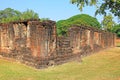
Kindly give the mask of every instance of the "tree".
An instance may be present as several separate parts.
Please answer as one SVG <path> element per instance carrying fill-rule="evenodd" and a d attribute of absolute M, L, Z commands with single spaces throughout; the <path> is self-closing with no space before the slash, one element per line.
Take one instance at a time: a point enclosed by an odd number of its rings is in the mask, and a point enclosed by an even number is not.
<path fill-rule="evenodd" d="M 90 6 L 96 5 L 98 1 L 99 0 L 71 0 L 72 5 L 73 4 L 76 4 L 79 8 L 81 10 L 82 12 L 82 10 L 85 5 Z"/>
<path fill-rule="evenodd" d="M 2 23 L 11 21 L 18 20 L 18 18 L 21 14 L 22 13 L 18 11 L 10 8 L 6 8 L 6 9 L 0 11 L 0 22 L 2 22 Z"/>
<path fill-rule="evenodd" d="M 79 25 L 80 26 L 81 25 L 90 26 L 98 28 L 101 28 L 101 26 L 99 22 L 98 23 L 97 19 L 86 14 L 80 14 L 73 16 L 65 20 L 61 20 L 57 22 L 57 31 L 58 35 L 62 36 L 60 35 L 66 35 L 66 33 L 69 27 L 71 27 L 73 25 Z"/>
<path fill-rule="evenodd" d="M 7 8 L 3 10 L 0 10 L 0 23 L 6 23 L 16 21 L 22 20 L 33 19 L 39 19 L 39 18 L 38 14 L 33 11 L 34 10 L 29 10 L 22 12 L 20 12 L 20 11 L 9 8 Z"/>
<path fill-rule="evenodd" d="M 118 36 L 120 39 L 120 24 L 116 24 L 118 25 L 113 26 L 112 31 L 113 32 L 117 34 L 117 38 Z"/>
<path fill-rule="evenodd" d="M 25 11 L 24 11 L 20 17 L 21 20 L 34 19 L 39 19 L 39 17 L 37 13 L 36 13 L 32 10 L 27 9 L 29 10 Z"/>
<path fill-rule="evenodd" d="M 113 18 L 111 14 L 110 14 L 106 16 L 104 16 L 103 22 L 102 20 L 102 25 L 104 29 L 104 30 L 111 31 L 114 25 L 115 25 L 115 21 L 114 23 Z"/>
<path fill-rule="evenodd" d="M 6 8 L 6 9 L 0 11 L 0 20 L 2 18 L 6 18 L 10 17 L 17 16 L 21 15 L 21 12 L 18 11 L 10 8 Z"/>
<path fill-rule="evenodd" d="M 102 0 L 102 4 L 97 8 L 99 9 L 97 9 L 95 14 L 97 15 L 99 12 L 99 14 L 103 14 L 106 15 L 106 10 L 108 10 L 116 16 L 120 17 L 120 0 Z M 71 0 L 72 5 L 73 4 L 77 4 L 75 5 L 79 6 L 79 7 L 81 11 L 83 7 L 86 6 L 93 6 L 94 4 L 94 6 L 98 4 L 99 4 L 100 0 Z"/>

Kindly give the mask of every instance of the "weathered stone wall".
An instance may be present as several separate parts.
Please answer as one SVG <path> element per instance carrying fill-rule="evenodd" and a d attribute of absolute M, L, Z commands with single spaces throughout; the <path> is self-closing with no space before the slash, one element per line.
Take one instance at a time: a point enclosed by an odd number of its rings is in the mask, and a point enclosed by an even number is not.
<path fill-rule="evenodd" d="M 98 51 L 102 49 L 115 46 L 115 34 L 107 32 L 90 27 L 84 26 L 75 26 L 71 27 L 68 31 L 67 36 L 63 37 L 57 37 L 56 32 L 56 26 L 54 21 L 46 21 L 42 22 L 35 20 L 31 20 L 33 21 L 27 21 L 15 22 L 7 24 L 0 24 L 0 55 L 7 57 L 14 58 L 28 65 L 38 68 L 43 68 L 47 67 L 51 65 L 65 63 L 63 62 L 69 61 L 75 59 L 79 60 L 81 59 L 81 55 L 85 56 L 90 54 L 90 53 Z"/>
<path fill-rule="evenodd" d="M 72 48 L 73 54 L 75 54 L 79 53 L 83 55 L 86 55 L 92 53 L 90 52 L 95 52 L 105 48 L 112 47 L 116 46 L 115 45 L 115 40 L 114 42 L 115 38 L 115 34 L 109 32 L 105 32 L 105 31 L 90 27 L 86 26 L 75 26 L 71 27 L 68 31 L 68 36 L 70 40 L 70 44 L 72 45 L 70 45 Z"/>
<path fill-rule="evenodd" d="M 86 56 L 91 54 L 95 52 L 97 52 L 101 50 L 107 48 L 116 46 L 115 45 L 115 37 L 116 35 L 112 33 L 103 31 L 104 30 L 100 30 L 92 27 L 84 26 L 77 26 L 75 25 L 70 28 L 69 29 L 67 33 L 67 36 L 62 37 L 58 37 L 57 44 L 57 55 L 61 55 L 62 56 L 61 60 L 63 61 L 64 60 L 70 60 L 72 58 L 80 60 L 81 58 L 81 56 Z M 65 57 L 68 56 L 68 58 Z"/>
<path fill-rule="evenodd" d="M 46 21 L 42 22 L 38 21 L 23 21 L 21 22 L 15 22 L 7 24 L 0 24 L 0 54 L 4 56 L 10 57 L 23 61 L 28 61 L 30 62 L 33 58 L 37 57 L 35 58 L 41 58 L 39 59 L 46 57 L 54 55 L 54 54 L 56 50 L 56 29 L 55 22 L 51 21 Z"/>

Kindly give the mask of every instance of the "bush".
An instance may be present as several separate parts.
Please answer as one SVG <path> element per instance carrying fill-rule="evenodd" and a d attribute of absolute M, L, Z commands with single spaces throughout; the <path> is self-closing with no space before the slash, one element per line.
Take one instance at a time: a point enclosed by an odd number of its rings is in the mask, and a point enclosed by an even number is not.
<path fill-rule="evenodd" d="M 116 33 L 117 37 L 119 37 L 120 39 L 120 24 L 117 24 L 119 25 L 115 25 L 112 29 L 112 32 Z"/>
<path fill-rule="evenodd" d="M 76 15 L 70 18 L 65 20 L 61 20 L 57 22 L 57 33 L 59 36 L 64 35 L 65 35 L 69 27 L 71 27 L 73 25 L 83 25 L 90 26 L 98 28 L 101 28 L 101 26 L 99 22 L 98 23 L 97 19 L 86 14 L 78 14 L 80 15 Z"/>
<path fill-rule="evenodd" d="M 22 12 L 9 8 L 7 8 L 3 10 L 0 10 L 0 23 L 5 23 L 17 21 L 22 20 L 35 19 L 39 19 L 39 18 L 38 14 L 33 11 L 34 10 L 29 10 Z"/>

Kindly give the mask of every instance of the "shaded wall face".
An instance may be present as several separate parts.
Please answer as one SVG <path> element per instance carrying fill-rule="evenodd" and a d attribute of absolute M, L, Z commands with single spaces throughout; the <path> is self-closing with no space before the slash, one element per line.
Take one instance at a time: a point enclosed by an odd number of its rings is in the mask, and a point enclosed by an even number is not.
<path fill-rule="evenodd" d="M 12 24 L 2 25 L 0 29 L 0 44 L 1 42 L 0 46 L 1 52 L 10 53 L 11 51 L 17 49 L 15 50 L 20 50 L 21 47 L 25 47 L 26 41 L 25 42 L 26 38 L 26 32 L 27 34 L 26 30 L 26 26 L 25 25 L 21 23 L 22 24 Z"/>
<path fill-rule="evenodd" d="M 92 43 L 91 34 L 90 30 L 85 29 L 80 27 L 74 27 L 70 29 L 68 33 L 68 36 L 70 40 L 71 47 L 73 51 L 74 54 L 79 53 L 82 51 L 83 47 L 88 46 L 86 45 L 90 46 L 92 44 L 91 41 Z"/>
<path fill-rule="evenodd" d="M 32 51 L 33 55 L 33 56 L 44 57 L 53 55 L 55 54 L 53 54 L 56 48 L 56 30 L 55 25 L 49 25 L 51 26 L 38 24 L 37 25 L 33 23 L 30 23 L 29 26 L 30 34 L 28 40 L 29 40 L 28 43 L 29 44 L 28 47 L 30 47 Z"/>
<path fill-rule="evenodd" d="M 43 22 L 43 23 L 36 21 L 30 21 L 28 22 L 13 23 L 9 24 L 4 24 L 0 26 L 0 52 L 3 53 L 11 53 L 16 52 L 18 54 L 20 53 L 26 54 L 29 52 L 32 53 L 30 54 L 36 57 L 43 57 L 53 55 L 54 52 L 56 48 L 56 30 L 54 22 L 52 25 L 50 22 Z M 23 52 L 24 49 L 24 53 Z M 28 52 L 27 51 L 28 50 L 29 50 Z"/>

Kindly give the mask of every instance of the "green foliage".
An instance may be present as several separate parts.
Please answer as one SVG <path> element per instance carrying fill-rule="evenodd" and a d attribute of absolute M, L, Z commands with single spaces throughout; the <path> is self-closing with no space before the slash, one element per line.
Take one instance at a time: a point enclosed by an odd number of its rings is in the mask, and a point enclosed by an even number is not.
<path fill-rule="evenodd" d="M 120 24 L 117 25 L 116 25 L 112 28 L 112 32 L 116 33 L 117 37 L 120 37 Z"/>
<path fill-rule="evenodd" d="M 22 12 L 9 8 L 7 8 L 5 9 L 0 11 L 0 23 L 6 23 L 16 21 L 22 20 L 35 19 L 39 19 L 39 18 L 38 14 L 33 11 L 34 10 L 29 10 Z"/>
<path fill-rule="evenodd" d="M 98 0 L 71 0 L 72 5 L 73 4 L 76 4 L 79 8 L 81 10 L 82 12 L 82 10 L 85 5 L 89 6 L 96 5 Z"/>
<path fill-rule="evenodd" d="M 20 18 L 22 20 L 35 19 L 39 19 L 39 17 L 37 13 L 36 14 L 33 10 L 29 10 L 29 8 L 27 11 L 23 12 Z"/>
<path fill-rule="evenodd" d="M 10 17 L 17 16 L 21 15 L 21 12 L 18 11 L 10 8 L 6 8 L 6 9 L 0 11 L 0 19 Z"/>
<path fill-rule="evenodd" d="M 98 23 L 97 19 L 86 14 L 78 14 L 80 15 L 76 15 L 70 18 L 65 20 L 61 20 L 57 22 L 57 32 L 59 36 L 64 35 L 65 35 L 69 27 L 71 27 L 73 25 L 81 25 L 92 26 L 97 28 L 101 28 L 101 26 L 99 22 Z"/>
<path fill-rule="evenodd" d="M 40 20 L 41 22 L 46 21 L 51 19 L 48 18 L 41 18 Z"/>
<path fill-rule="evenodd" d="M 101 0 L 71 0 L 72 5 L 73 4 L 76 4 L 80 9 L 81 11 L 83 7 L 86 6 L 94 6 L 92 5 L 96 6 L 97 5 L 98 9 L 97 9 L 95 14 L 97 15 L 99 13 L 100 14 L 104 14 L 105 16 L 107 11 L 105 10 L 108 10 L 114 14 L 116 16 L 120 17 L 120 0 L 102 0 L 102 2 L 102 4 L 101 2 Z M 98 7 L 98 5 L 99 5 L 101 6 Z M 100 3 L 101 3 L 100 5 L 99 3 Z"/>
<path fill-rule="evenodd" d="M 103 2 L 99 8 L 96 12 L 97 15 L 98 13 L 101 14 L 105 14 L 106 16 L 106 10 L 108 10 L 116 16 L 120 17 L 120 0 L 103 0 Z"/>
<path fill-rule="evenodd" d="M 106 16 L 105 15 L 103 20 L 102 23 L 104 30 L 111 31 L 112 27 L 115 25 L 115 21 L 114 23 L 113 18 L 111 14 L 110 14 Z"/>
<path fill-rule="evenodd" d="M 3 23 L 7 23 L 7 22 L 19 20 L 19 18 L 21 14 L 22 13 L 18 11 L 10 8 L 6 8 L 6 9 L 0 11 L 0 22 Z"/>

